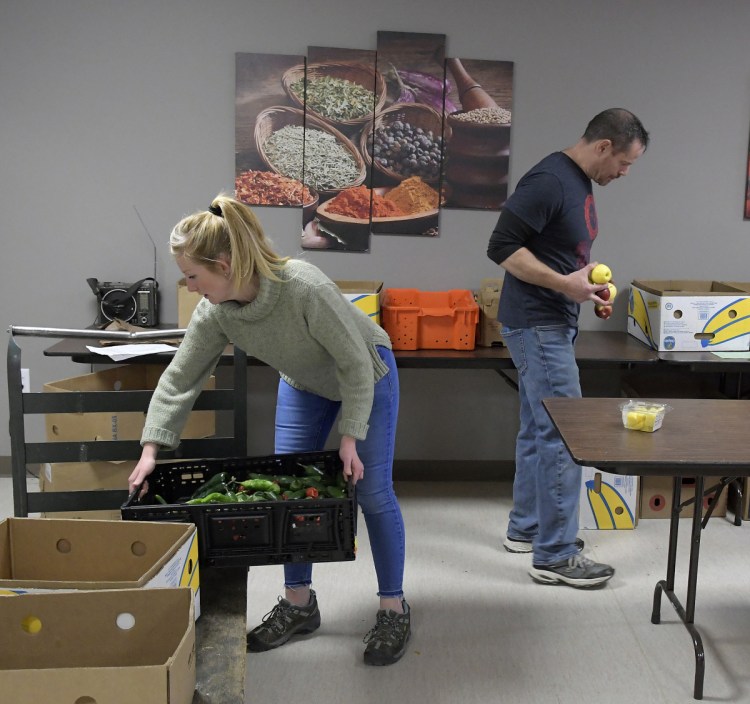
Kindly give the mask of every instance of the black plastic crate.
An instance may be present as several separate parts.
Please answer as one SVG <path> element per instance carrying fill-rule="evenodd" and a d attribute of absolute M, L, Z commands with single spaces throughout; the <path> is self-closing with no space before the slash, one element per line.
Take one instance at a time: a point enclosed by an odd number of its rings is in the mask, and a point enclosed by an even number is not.
<path fill-rule="evenodd" d="M 305 476 L 303 465 L 315 465 L 328 477 L 337 477 L 343 469 L 337 450 L 256 457 L 195 460 L 160 463 L 148 478 L 149 490 L 140 500 L 132 497 L 120 508 L 123 520 L 191 522 L 197 525 L 200 562 L 208 566 L 223 567 L 249 566 L 301 562 L 324 562 L 353 560 L 355 556 L 356 510 L 353 486 L 347 481 L 344 498 L 323 498 L 232 503 L 185 504 L 196 489 L 220 472 L 226 472 L 238 481 L 247 480 L 251 474 Z M 167 504 L 159 503 L 154 495 L 162 497 Z"/>

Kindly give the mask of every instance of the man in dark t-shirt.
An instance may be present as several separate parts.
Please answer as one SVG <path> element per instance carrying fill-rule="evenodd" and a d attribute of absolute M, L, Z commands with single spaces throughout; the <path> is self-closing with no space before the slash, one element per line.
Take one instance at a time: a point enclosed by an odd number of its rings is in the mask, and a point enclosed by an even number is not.
<path fill-rule="evenodd" d="M 519 375 L 520 428 L 516 444 L 516 468 L 513 491 L 513 502 L 504 546 L 509 552 L 534 553 L 530 574 L 535 581 L 589 587 L 608 581 L 615 572 L 611 566 L 594 562 L 580 554 L 584 544 L 577 536 L 581 469 L 571 458 L 541 403 L 546 397 L 581 397 L 579 374 L 574 351 L 581 302 L 590 300 L 599 305 L 612 305 L 597 294 L 603 287 L 589 282 L 589 273 L 597 263 L 590 261 L 591 246 L 599 231 L 591 181 L 603 186 L 624 175 L 648 146 L 649 136 L 638 118 L 627 110 L 613 107 L 595 116 L 576 145 L 546 157 L 524 175 L 502 210 L 488 246 L 488 257 L 506 269 L 497 318 L 503 323 L 502 335 Z"/>

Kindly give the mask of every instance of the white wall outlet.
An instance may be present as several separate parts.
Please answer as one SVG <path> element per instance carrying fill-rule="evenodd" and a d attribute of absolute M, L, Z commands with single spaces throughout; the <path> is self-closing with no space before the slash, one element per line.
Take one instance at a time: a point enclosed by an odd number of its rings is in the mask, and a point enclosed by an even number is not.
<path fill-rule="evenodd" d="M 22 368 L 21 372 L 22 392 L 26 393 L 30 392 L 31 388 L 30 387 L 30 370 L 27 368 Z"/>

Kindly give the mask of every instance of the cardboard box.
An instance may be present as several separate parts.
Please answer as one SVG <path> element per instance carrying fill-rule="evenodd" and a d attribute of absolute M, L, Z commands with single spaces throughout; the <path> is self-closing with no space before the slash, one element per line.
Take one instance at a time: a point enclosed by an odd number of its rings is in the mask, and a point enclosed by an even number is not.
<path fill-rule="evenodd" d="M 383 281 L 366 281 L 342 280 L 333 282 L 338 286 L 345 298 L 351 302 L 371 318 L 379 325 L 381 324 L 381 303 L 383 288 Z"/>
<path fill-rule="evenodd" d="M 68 441 L 119 440 L 140 440 L 145 418 L 144 412 L 99 412 L 95 413 L 51 413 L 45 415 L 47 442 Z M 88 374 L 50 382 L 44 385 L 44 392 L 153 390 L 166 366 L 162 364 L 125 364 L 117 367 Z M 214 411 L 193 411 L 188 418 L 182 437 L 197 438 L 213 436 L 216 431 L 216 417 Z M 211 376 L 203 389 L 215 389 L 215 377 Z"/>
<path fill-rule="evenodd" d="M 592 467 L 583 466 L 579 512 L 579 529 L 589 529 L 626 530 L 635 528 L 638 516 L 638 477 L 607 473 Z"/>
<path fill-rule="evenodd" d="M 658 351 L 747 351 L 750 347 L 750 291 L 725 282 L 684 280 L 664 281 L 632 281 L 628 304 L 628 333 Z"/>
<path fill-rule="evenodd" d="M 151 590 L 134 589 L 32 594 L 19 599 L 0 599 L 0 687 L 4 701 L 19 704 L 51 702 L 126 704 L 192 704 L 196 682 L 195 629 L 192 598 L 188 588 L 170 588 Z"/>
<path fill-rule="evenodd" d="M 750 477 L 739 477 L 728 486 L 727 495 L 727 510 L 736 516 L 738 515 L 741 520 L 750 520 Z"/>
<path fill-rule="evenodd" d="M 186 279 L 182 278 L 177 283 L 178 322 L 178 327 L 181 329 L 187 328 L 194 310 L 198 303 L 202 297 L 198 292 L 190 292 L 187 287 Z"/>
<path fill-rule="evenodd" d="M 13 517 L 0 521 L 0 595 L 36 593 L 54 591 L 94 590 L 169 587 L 190 587 L 194 594 L 196 619 L 200 613 L 200 586 L 197 531 L 194 524 L 117 521 L 83 521 L 68 519 L 25 518 Z"/>
<path fill-rule="evenodd" d="M 128 477 L 138 462 L 133 461 L 117 462 L 102 462 L 83 463 L 46 463 L 42 465 L 39 477 L 40 492 L 75 491 L 110 489 L 126 489 Z M 40 515 L 44 518 L 70 518 L 96 520 L 120 520 L 121 515 L 120 509 L 111 510 L 45 512 Z"/>
<path fill-rule="evenodd" d="M 651 518 L 671 518 L 672 502 L 673 477 L 665 476 L 643 476 L 642 480 L 640 517 L 644 519 Z M 682 478 L 681 497 L 682 502 L 695 496 L 695 483 L 693 479 Z M 725 489 L 721 494 L 712 516 L 725 516 L 727 508 L 727 490 Z M 680 518 L 688 518 L 694 515 L 694 503 L 682 509 Z M 704 484 L 706 489 L 720 481 L 720 477 L 705 477 Z M 712 496 L 703 496 L 703 515 L 711 503 Z"/>
<path fill-rule="evenodd" d="M 495 345 L 502 345 L 502 324 L 498 319 L 499 302 L 503 283 L 503 279 L 482 279 L 480 287 L 476 294 L 476 298 L 480 313 L 477 340 L 477 345 L 488 347 Z"/>

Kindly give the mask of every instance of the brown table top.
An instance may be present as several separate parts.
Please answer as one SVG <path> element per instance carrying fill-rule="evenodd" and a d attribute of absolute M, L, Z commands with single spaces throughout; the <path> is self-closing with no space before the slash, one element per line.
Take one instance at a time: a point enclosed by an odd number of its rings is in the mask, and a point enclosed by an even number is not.
<path fill-rule="evenodd" d="M 750 357 L 744 359 L 740 357 L 734 358 L 723 358 L 709 351 L 687 352 L 662 351 L 657 353 L 659 360 L 672 364 L 689 367 L 693 371 L 701 371 L 734 372 L 750 371 Z"/>
<path fill-rule="evenodd" d="M 544 400 L 544 405 L 576 463 L 622 474 L 646 474 L 676 476 L 714 475 L 731 476 L 750 476 L 750 448 L 746 442 L 750 425 L 750 402 L 741 400 L 689 399 L 659 399 L 673 407 L 665 416 L 661 429 L 653 433 L 629 430 L 623 427 L 620 406 L 625 400 L 621 398 L 553 398 Z"/>
<path fill-rule="evenodd" d="M 619 331 L 581 331 L 576 342 L 576 356 L 580 367 L 619 366 L 631 364 L 652 364 L 658 361 L 657 353 L 625 332 Z M 470 351 L 440 349 L 434 350 L 395 351 L 397 366 L 404 368 L 513 369 L 513 365 L 509 352 L 504 346 L 478 347 Z M 46 356 L 68 357 L 77 362 L 90 363 L 110 363 L 107 358 L 89 352 L 85 346 L 94 342 L 81 338 L 65 338 L 43 351 Z M 127 360 L 129 363 L 169 361 L 172 352 Z M 222 357 L 222 363 L 232 363 L 232 350 L 229 346 Z M 262 364 L 256 358 L 248 357 L 248 364 Z"/>

